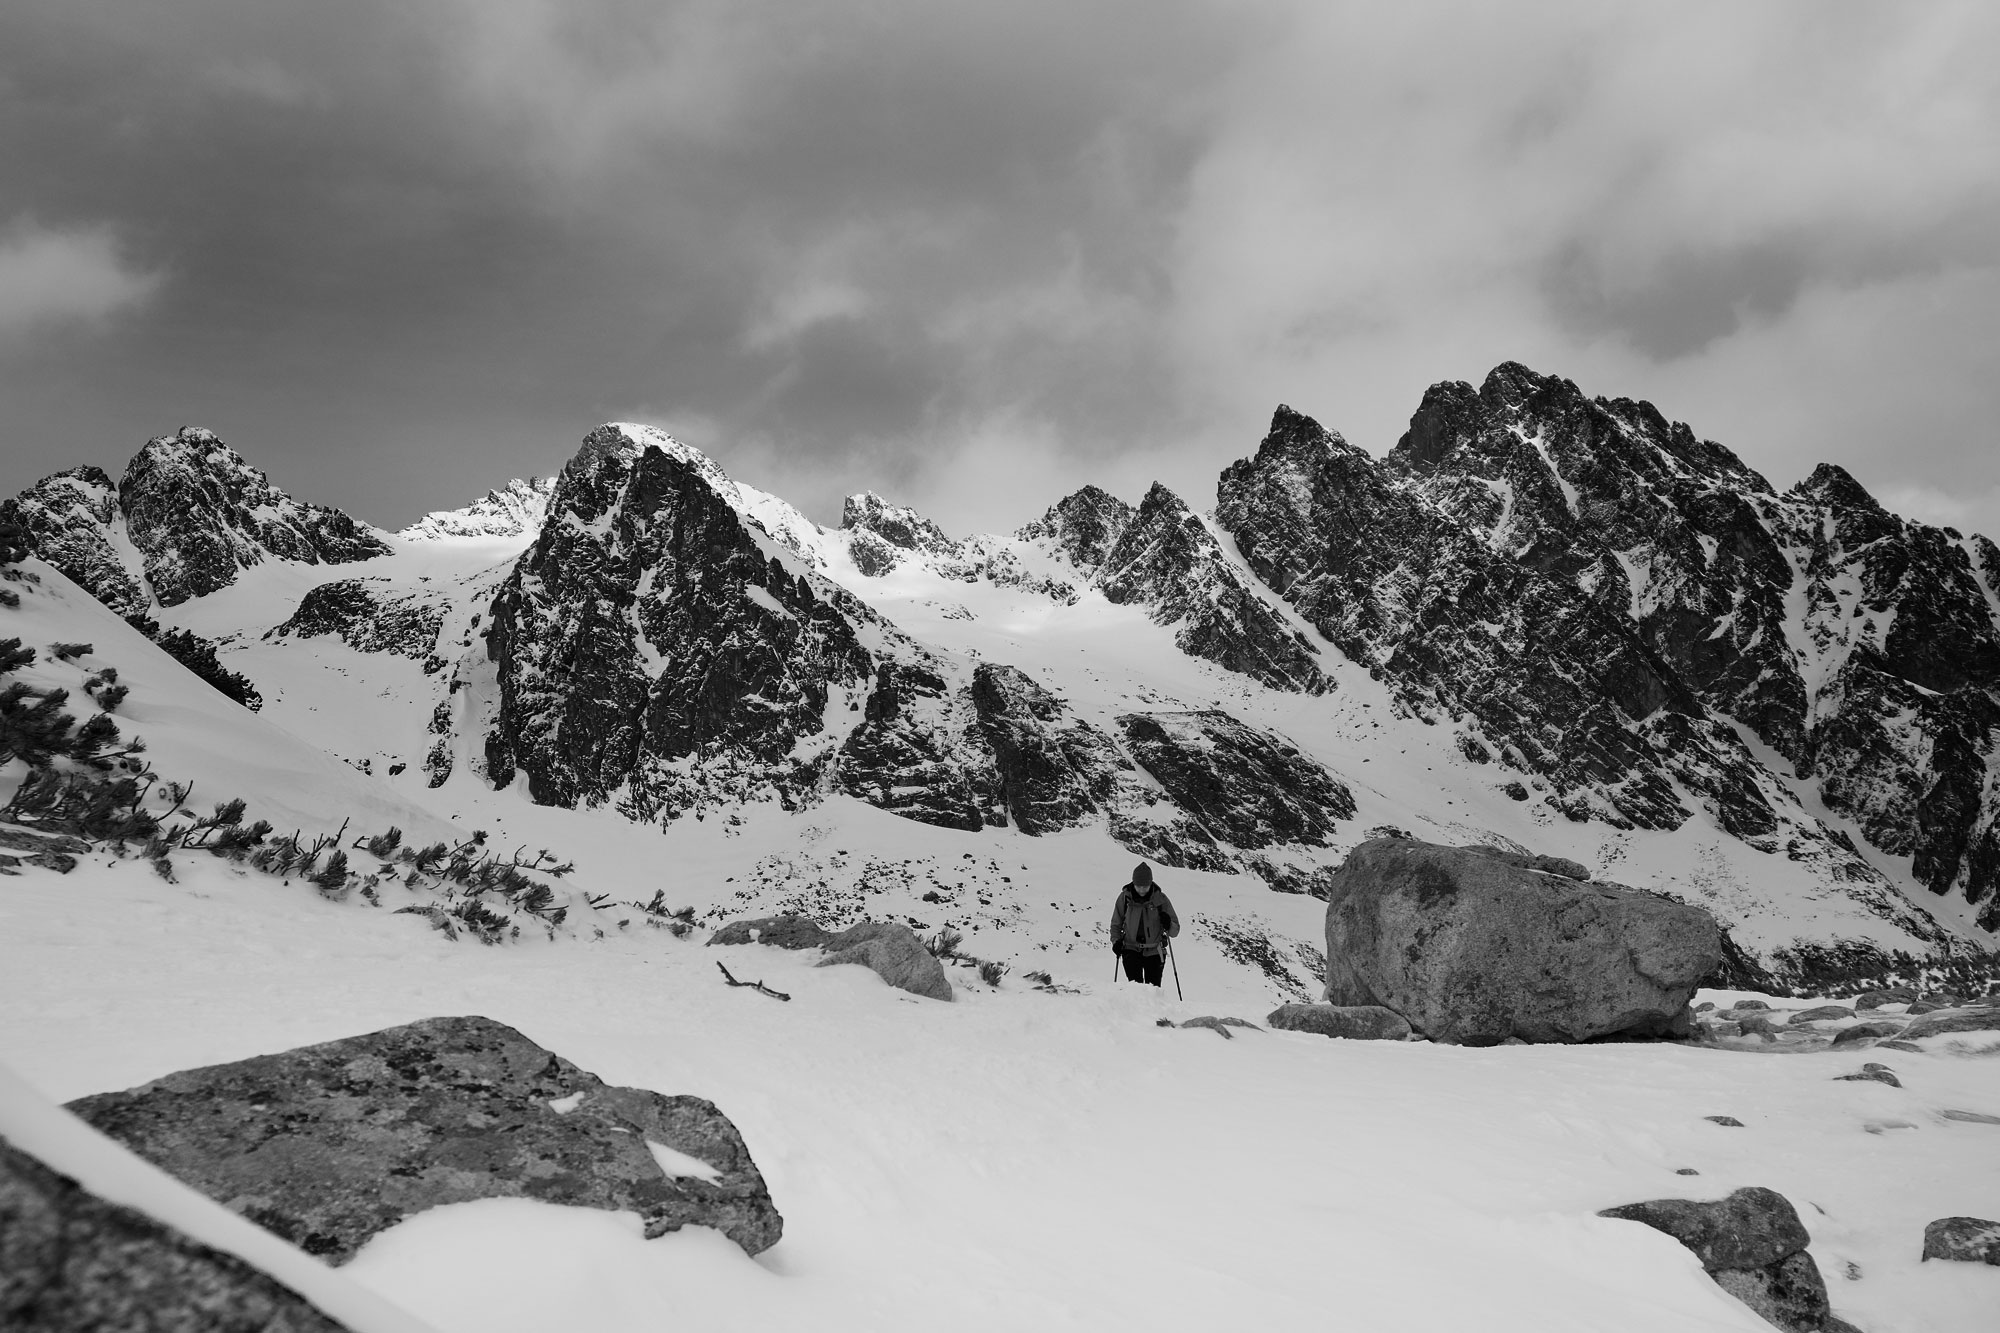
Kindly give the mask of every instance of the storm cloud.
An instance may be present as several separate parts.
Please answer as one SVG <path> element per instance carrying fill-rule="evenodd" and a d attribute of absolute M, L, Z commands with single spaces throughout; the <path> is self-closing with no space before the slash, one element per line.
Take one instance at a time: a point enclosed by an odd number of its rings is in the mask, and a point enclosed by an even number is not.
<path fill-rule="evenodd" d="M 1828 459 L 1919 516 L 2000 531 L 2000 149 L 2000 15 L 1984 4 L 1425 5 L 1112 3 L 418 0 L 398 4 L 177 0 L 173 5 L 27 0 L 0 20 L 0 490 L 79 461 L 119 465 L 149 434 L 207 424 L 297 492 L 392 526 L 558 462 L 598 420 L 649 419 L 830 521 L 844 492 L 868 487 L 920 505 L 954 530 L 1013 526 L 1085 480 L 1134 497 L 1157 476 L 1205 505 L 1220 467 L 1253 448 L 1275 403 L 1290 402 L 1377 453 L 1392 445 L 1427 384 L 1517 359 L 1598 392 L 1648 398 L 1786 485 Z"/>

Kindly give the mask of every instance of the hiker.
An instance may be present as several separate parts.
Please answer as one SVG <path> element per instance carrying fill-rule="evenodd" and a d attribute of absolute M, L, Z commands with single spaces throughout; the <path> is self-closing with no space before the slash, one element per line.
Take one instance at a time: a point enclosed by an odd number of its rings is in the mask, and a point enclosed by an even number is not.
<path fill-rule="evenodd" d="M 1180 920 L 1166 895 L 1155 886 L 1150 866 L 1142 861 L 1134 870 L 1131 881 L 1120 891 L 1111 918 L 1112 948 L 1121 961 L 1126 979 L 1160 987 L 1164 970 L 1166 941 L 1179 934 Z"/>

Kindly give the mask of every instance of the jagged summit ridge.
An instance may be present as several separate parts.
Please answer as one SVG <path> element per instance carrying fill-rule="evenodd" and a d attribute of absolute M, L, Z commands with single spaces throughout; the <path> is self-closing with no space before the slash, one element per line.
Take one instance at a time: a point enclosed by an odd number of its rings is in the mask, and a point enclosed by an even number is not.
<path fill-rule="evenodd" d="M 186 427 L 150 440 L 127 465 L 111 504 L 103 489 L 109 476 L 92 467 L 48 477 L 1 506 L 0 513 L 29 532 L 35 551 L 111 606 L 128 615 L 142 614 L 150 603 L 171 607 L 232 585 L 243 571 L 271 557 L 306 564 L 349 564 L 389 553 L 381 534 L 336 509 L 298 501 L 278 488 L 209 429 Z"/>
<path fill-rule="evenodd" d="M 1915 876 L 1937 893 L 1960 890 L 1990 928 L 2000 924 L 2000 859 L 1990 767 L 2000 683 L 2000 629 L 1985 543 L 1890 516 L 1844 470 L 1829 464 L 1782 496 L 1735 455 L 1639 401 L 1585 397 L 1572 383 L 1508 362 L 1482 383 L 1433 385 L 1396 448 L 1379 465 L 1282 408 L 1256 458 L 1225 473 L 1221 515 L 1260 574 L 1335 642 L 1391 683 L 1414 711 L 1441 707 L 1510 765 L 1549 779 L 1565 814 L 1674 829 L 1687 816 L 1674 788 L 1695 793 L 1730 834 L 1792 857 L 1824 858 L 1842 882 L 1887 881 L 1806 813 L 1788 784 L 1805 780 L 1881 854 L 1911 857 Z M 1784 757 L 1792 773 L 1769 772 L 1727 730 L 1737 725 Z"/>
<path fill-rule="evenodd" d="M 533 536 L 545 517 L 556 479 L 551 476 L 510 480 L 505 486 L 491 491 L 472 504 L 458 509 L 435 511 L 394 534 L 403 540 L 432 541 L 459 539 L 502 539 Z"/>
<path fill-rule="evenodd" d="M 334 676 L 404 673 L 423 749 L 371 752 L 443 782 L 517 783 L 544 805 L 609 806 L 648 824 L 769 801 L 796 812 L 848 797 L 905 819 L 970 833 L 1093 831 L 1166 867 L 1256 874 L 1275 887 L 1312 891 L 1367 824 L 1430 819 L 1439 835 L 1541 841 L 1553 827 L 1578 859 L 1648 849 L 1650 883 L 1697 898 L 1743 926 L 1759 960 L 1803 972 L 1838 949 L 1942 950 L 2000 922 L 1993 758 L 2000 740 L 2000 548 L 1893 516 L 1834 466 L 1781 493 L 1735 455 L 1641 401 L 1588 397 L 1572 382 L 1507 362 L 1480 382 L 1432 385 L 1395 448 L 1379 459 L 1286 405 L 1251 455 L 1224 471 L 1213 515 L 1156 483 L 1136 505 L 1085 486 L 1012 534 L 954 537 L 915 509 L 861 491 L 827 529 L 662 431 L 632 422 L 597 426 L 552 480 L 517 483 L 402 533 L 385 565 L 317 583 L 251 632 L 266 654 L 318 654 Z M 144 471 L 199 499 L 176 548 L 279 557 L 308 515 L 205 431 L 157 440 Z M 86 571 L 98 597 L 157 605 L 122 489 L 96 469 L 71 469 L 13 501 L 42 547 Z M 1796 938 L 1758 904 L 1768 891 L 1793 895 Z M 487 538 L 519 542 L 517 559 L 468 563 Z M 1297 810 L 1272 796 L 1316 792 Z"/>

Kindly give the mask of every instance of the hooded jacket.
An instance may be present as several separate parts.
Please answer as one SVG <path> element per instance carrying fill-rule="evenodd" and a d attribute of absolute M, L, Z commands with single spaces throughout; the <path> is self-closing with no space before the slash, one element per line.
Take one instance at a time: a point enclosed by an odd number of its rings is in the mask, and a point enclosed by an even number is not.
<path fill-rule="evenodd" d="M 1164 952 L 1166 938 L 1177 937 L 1180 927 L 1178 916 L 1164 892 L 1155 884 L 1143 898 L 1129 882 L 1121 891 L 1115 903 L 1110 923 L 1112 940 L 1126 950 L 1145 955 L 1158 955 Z"/>

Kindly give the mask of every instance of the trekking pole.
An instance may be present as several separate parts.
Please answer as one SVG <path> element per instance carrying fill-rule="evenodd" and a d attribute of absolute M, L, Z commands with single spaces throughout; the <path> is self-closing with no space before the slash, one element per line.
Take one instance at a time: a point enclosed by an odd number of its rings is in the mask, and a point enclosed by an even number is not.
<path fill-rule="evenodd" d="M 1167 952 L 1172 968 L 1176 984 L 1177 998 L 1184 1001 L 1184 994 L 1181 989 L 1181 983 L 1178 973 L 1177 958 L 1174 953 L 1170 937 L 1166 941 Z"/>

